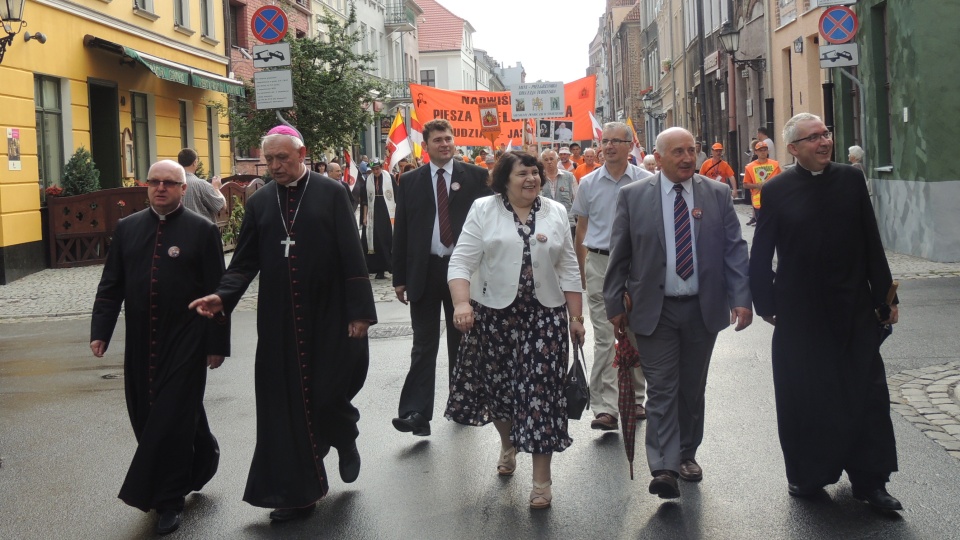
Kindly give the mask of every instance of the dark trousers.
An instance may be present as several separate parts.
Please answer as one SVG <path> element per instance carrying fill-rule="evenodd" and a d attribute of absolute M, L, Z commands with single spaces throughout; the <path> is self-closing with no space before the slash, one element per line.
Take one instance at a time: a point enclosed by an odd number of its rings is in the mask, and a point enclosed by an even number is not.
<path fill-rule="evenodd" d="M 448 357 L 448 377 L 445 382 L 448 388 L 461 337 L 461 333 L 453 325 L 453 305 L 447 281 L 448 257 L 443 258 L 432 255 L 429 258 L 426 280 L 428 284 L 420 300 L 410 302 L 410 308 L 413 333 L 413 343 L 410 368 L 404 383 L 399 402 L 398 411 L 400 417 L 413 412 L 418 412 L 428 420 L 432 419 L 434 406 L 436 361 L 439 347 L 441 329 L 439 323 L 441 306 L 443 307 L 446 330 Z"/>

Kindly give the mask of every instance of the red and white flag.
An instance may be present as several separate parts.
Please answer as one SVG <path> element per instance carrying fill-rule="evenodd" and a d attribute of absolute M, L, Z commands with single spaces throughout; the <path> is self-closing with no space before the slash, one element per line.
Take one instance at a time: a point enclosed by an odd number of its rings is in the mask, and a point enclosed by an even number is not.
<path fill-rule="evenodd" d="M 388 170 L 392 170 L 399 161 L 399 160 L 412 154 L 411 142 L 408 136 L 403 117 L 399 110 L 398 110 L 389 132 L 386 145 L 387 151 L 389 157 Z"/>
<path fill-rule="evenodd" d="M 343 153 L 344 155 L 345 161 L 343 169 L 345 181 L 351 186 L 353 186 L 359 177 L 359 171 L 356 165 L 352 159 L 348 150 L 344 149 Z"/>
<path fill-rule="evenodd" d="M 636 161 L 636 165 L 641 165 L 645 155 L 636 131 L 632 123 L 632 119 L 628 118 L 626 122 L 631 131 L 633 142 L 633 147 L 630 154 L 633 155 Z"/>
<path fill-rule="evenodd" d="M 598 142 L 602 140 L 602 132 L 603 130 L 601 125 L 598 121 L 591 110 L 588 113 L 590 118 L 594 134 L 594 140 Z"/>

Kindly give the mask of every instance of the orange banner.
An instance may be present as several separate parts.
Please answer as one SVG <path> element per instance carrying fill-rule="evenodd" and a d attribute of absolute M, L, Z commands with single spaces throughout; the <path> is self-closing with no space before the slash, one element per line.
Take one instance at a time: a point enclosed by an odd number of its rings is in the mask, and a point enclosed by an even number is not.
<path fill-rule="evenodd" d="M 457 145 L 486 146 L 490 143 L 481 132 L 481 120 L 478 113 L 478 104 L 485 101 L 496 102 L 500 118 L 501 133 L 496 142 L 496 146 L 505 145 L 510 141 L 523 141 L 523 121 L 511 119 L 510 92 L 467 91 L 450 91 L 427 86 L 411 84 L 410 89 L 417 116 L 423 123 L 438 118 L 443 118 L 449 121 L 453 127 Z M 565 93 L 566 117 L 554 119 L 572 122 L 575 140 L 593 140 L 592 125 L 588 115 L 594 111 L 595 105 L 596 75 L 592 75 L 564 85 Z"/>

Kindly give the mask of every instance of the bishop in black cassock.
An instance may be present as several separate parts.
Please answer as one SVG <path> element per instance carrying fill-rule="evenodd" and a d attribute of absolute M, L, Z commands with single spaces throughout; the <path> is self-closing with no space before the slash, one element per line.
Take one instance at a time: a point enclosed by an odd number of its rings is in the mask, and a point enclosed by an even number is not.
<path fill-rule="evenodd" d="M 257 409 L 257 442 L 243 500 L 255 506 L 279 509 L 270 515 L 273 520 L 293 519 L 309 513 L 329 489 L 323 459 L 332 445 L 339 452 L 341 477 L 351 482 L 359 472 L 359 457 L 356 453 L 359 413 L 350 401 L 360 390 L 366 377 L 369 360 L 366 329 L 377 320 L 373 295 L 347 191 L 341 183 L 306 169 L 302 162 L 305 152 L 299 137 L 281 132 L 264 138 L 263 153 L 274 180 L 248 198 L 236 249 L 230 265 L 214 295 L 194 302 L 200 312 L 209 315 L 221 309 L 231 312 L 254 277 L 260 273 L 257 323 L 259 339 L 256 353 L 255 382 Z"/>
<path fill-rule="evenodd" d="M 879 350 L 881 343 L 877 310 L 886 304 L 892 278 L 862 174 L 850 166 L 829 162 L 833 142 L 820 118 L 804 113 L 787 122 L 788 148 L 799 164 L 762 185 L 763 211 L 759 216 L 750 261 L 751 288 L 757 313 L 775 326 L 772 347 L 773 373 L 779 431 L 790 495 L 806 496 L 818 493 L 823 486 L 837 482 L 844 470 L 848 473 L 854 496 L 884 510 L 900 510 L 901 504 L 884 490 L 890 473 L 897 470 L 897 458 L 884 365 Z M 888 323 L 897 322 L 895 305 Z M 771 264 L 775 252 L 778 259 L 775 271 Z"/>
<path fill-rule="evenodd" d="M 121 220 L 116 228 L 95 300 L 91 328 L 91 348 L 96 356 L 102 356 L 110 341 L 121 309 L 124 305 L 126 333 L 124 364 L 126 404 L 138 445 L 119 495 L 124 502 L 144 511 L 173 512 L 178 518 L 188 492 L 199 490 L 216 472 L 219 460 L 219 447 L 209 428 L 203 405 L 207 366 L 218 367 L 229 351 L 229 323 L 223 316 L 209 321 L 188 308 L 191 300 L 216 289 L 225 268 L 219 229 L 200 215 L 185 209 L 180 203 L 183 192 L 183 169 L 173 161 L 162 161 L 150 168 L 148 194 L 152 206 Z"/>

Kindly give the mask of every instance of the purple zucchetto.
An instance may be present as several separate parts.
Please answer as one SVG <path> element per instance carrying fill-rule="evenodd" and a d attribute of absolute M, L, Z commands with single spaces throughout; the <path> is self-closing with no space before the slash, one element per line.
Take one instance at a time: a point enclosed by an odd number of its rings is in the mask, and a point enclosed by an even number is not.
<path fill-rule="evenodd" d="M 287 125 L 279 125 L 268 131 L 267 135 L 281 134 L 295 137 L 302 142 L 303 138 L 299 131 L 292 127 Z"/>

